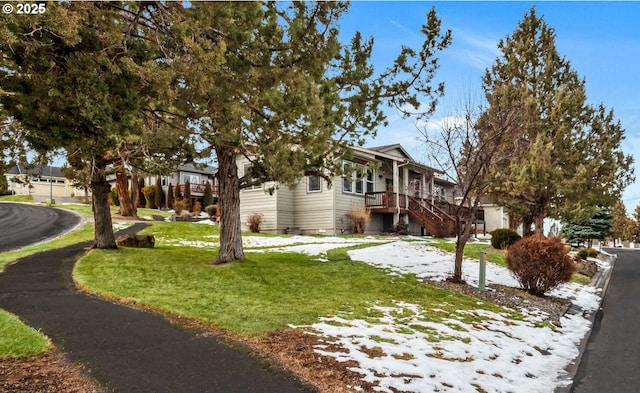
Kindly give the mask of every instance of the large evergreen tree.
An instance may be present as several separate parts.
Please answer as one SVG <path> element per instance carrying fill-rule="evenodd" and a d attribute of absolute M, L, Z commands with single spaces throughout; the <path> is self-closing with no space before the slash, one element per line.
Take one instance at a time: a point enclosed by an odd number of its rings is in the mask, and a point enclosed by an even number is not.
<path fill-rule="evenodd" d="M 611 210 L 612 219 L 611 224 L 611 236 L 613 239 L 613 245 L 615 246 L 617 240 L 631 240 L 632 234 L 630 230 L 633 220 L 627 215 L 627 211 L 625 206 L 621 199 L 616 201 Z"/>
<path fill-rule="evenodd" d="M 525 229 L 534 223 L 536 234 L 543 235 L 543 222 L 545 217 L 588 218 L 595 213 L 595 207 L 609 207 L 633 178 L 630 157 L 621 153 L 620 144 L 624 136 L 624 130 L 603 107 L 593 108 L 586 104 L 585 83 L 572 68 L 569 61 L 559 55 L 555 46 L 555 32 L 532 8 L 524 17 L 512 35 L 501 41 L 498 46 L 502 54 L 491 68 L 487 70 L 483 79 L 483 87 L 490 107 L 505 102 L 513 102 L 520 106 L 520 132 L 514 133 L 510 142 L 505 144 L 503 148 L 518 151 L 517 158 L 504 165 L 496 165 L 491 173 L 495 182 L 490 194 L 496 202 L 508 208 L 513 216 L 517 216 L 525 222 Z"/>
<path fill-rule="evenodd" d="M 32 148 L 41 153 L 62 149 L 69 155 L 82 158 L 71 162 L 90 163 L 95 225 L 95 246 L 99 248 L 116 248 L 108 202 L 109 185 L 105 172 L 108 165 L 120 161 L 118 149 L 123 138 L 140 133 L 143 113 L 159 113 L 156 106 L 161 97 L 170 96 L 167 75 L 168 63 L 159 60 L 158 39 L 163 32 L 155 26 L 150 26 L 157 8 L 152 3 L 134 3 L 73 2 L 69 3 L 47 3 L 47 13 L 25 17 L 15 14 L 5 15 L 0 20 L 0 89 L 8 93 L 0 96 L 0 104 L 28 131 L 25 138 Z"/>
<path fill-rule="evenodd" d="M 440 21 L 432 9 L 424 26 L 425 44 L 419 51 L 404 48 L 393 66 L 376 76 L 369 61 L 373 43 L 356 34 L 349 45 L 339 43 L 337 22 L 348 7 L 344 2 L 264 2 L 192 2 L 188 8 L 168 7 L 166 19 L 174 35 L 173 64 L 184 87 L 182 99 L 197 134 L 215 153 L 218 162 L 219 198 L 222 213 L 221 218 L 220 249 L 215 264 L 244 259 L 239 208 L 239 193 L 242 188 L 270 181 L 293 185 L 304 174 L 316 174 L 329 179 L 342 168 L 338 158 L 347 154 L 349 145 L 362 143 L 365 136 L 375 134 L 375 128 L 386 121 L 380 105 L 385 101 L 402 109 L 409 103 L 416 108 L 419 104 L 414 93 L 419 92 L 429 97 L 429 108 L 442 91 L 440 86 L 432 86 L 431 82 L 438 65 L 435 53 L 450 44 L 450 33 L 441 34 Z M 244 156 L 251 160 L 251 171 L 239 173 L 236 159 Z"/>

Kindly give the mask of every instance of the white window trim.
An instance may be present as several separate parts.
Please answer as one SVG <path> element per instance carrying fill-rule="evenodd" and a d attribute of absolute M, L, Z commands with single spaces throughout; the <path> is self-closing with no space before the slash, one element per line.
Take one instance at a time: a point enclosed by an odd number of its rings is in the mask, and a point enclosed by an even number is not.
<path fill-rule="evenodd" d="M 351 183 L 348 191 L 345 187 L 347 176 L 343 175 L 342 180 L 343 183 L 342 188 L 342 192 L 346 194 L 358 195 L 363 196 L 368 192 L 375 192 L 375 169 L 368 169 L 366 173 L 357 174 L 355 169 L 351 175 Z M 363 169 L 364 165 L 345 160 L 343 162 L 343 170 L 346 165 L 350 165 L 354 168 L 359 169 Z M 357 191 L 359 183 L 361 186 L 361 191 L 359 192 Z M 368 191 L 370 184 L 372 191 Z"/>

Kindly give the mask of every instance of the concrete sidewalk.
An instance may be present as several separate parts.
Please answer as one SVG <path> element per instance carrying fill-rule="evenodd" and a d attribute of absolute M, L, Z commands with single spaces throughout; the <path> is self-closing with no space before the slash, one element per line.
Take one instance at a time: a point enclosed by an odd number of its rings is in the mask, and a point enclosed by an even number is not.
<path fill-rule="evenodd" d="M 73 360 L 84 364 L 94 378 L 109 392 L 133 393 L 138 392 L 160 393 L 201 392 L 247 392 L 309 393 L 317 391 L 301 383 L 293 377 L 251 357 L 248 353 L 231 347 L 215 337 L 204 337 L 196 331 L 174 325 L 154 313 L 137 310 L 97 298 L 78 291 L 72 281 L 71 274 L 75 262 L 84 252 L 89 242 L 28 257 L 9 267 L 0 276 L 0 307 L 19 316 L 26 323 L 44 333 Z M 145 224 L 137 224 L 118 234 L 137 232 Z"/>

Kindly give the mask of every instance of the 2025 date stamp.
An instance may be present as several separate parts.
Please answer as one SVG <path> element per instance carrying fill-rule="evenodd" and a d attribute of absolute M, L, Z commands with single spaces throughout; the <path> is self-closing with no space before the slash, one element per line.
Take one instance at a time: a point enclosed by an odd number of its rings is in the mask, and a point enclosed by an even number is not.
<path fill-rule="evenodd" d="M 4 3 L 1 8 L 3 14 L 7 14 L 28 15 L 35 15 L 42 14 L 46 13 L 46 3 L 26 3 L 16 2 L 14 3 Z"/>

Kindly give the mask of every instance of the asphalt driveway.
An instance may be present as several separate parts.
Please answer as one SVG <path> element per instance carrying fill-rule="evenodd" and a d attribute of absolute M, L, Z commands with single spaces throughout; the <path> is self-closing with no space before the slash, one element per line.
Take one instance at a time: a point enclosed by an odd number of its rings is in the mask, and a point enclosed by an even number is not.
<path fill-rule="evenodd" d="M 8 266 L 0 276 L 0 307 L 17 315 L 29 325 L 42 331 L 73 360 L 84 364 L 94 378 L 109 392 L 189 393 L 222 392 L 309 393 L 317 391 L 303 384 L 290 375 L 254 358 L 237 345 L 231 346 L 218 338 L 199 334 L 200 332 L 174 325 L 156 314 L 125 307 L 78 291 L 70 277 L 75 262 L 91 243 L 84 243 L 27 257 L 15 264 Z M 142 227 L 138 224 L 122 232 L 136 232 Z"/>
<path fill-rule="evenodd" d="M 49 207 L 18 203 L 8 203 L 0 202 L 0 252 L 22 247 L 34 243 L 56 236 L 77 225 L 81 220 L 79 216 L 69 211 Z"/>

